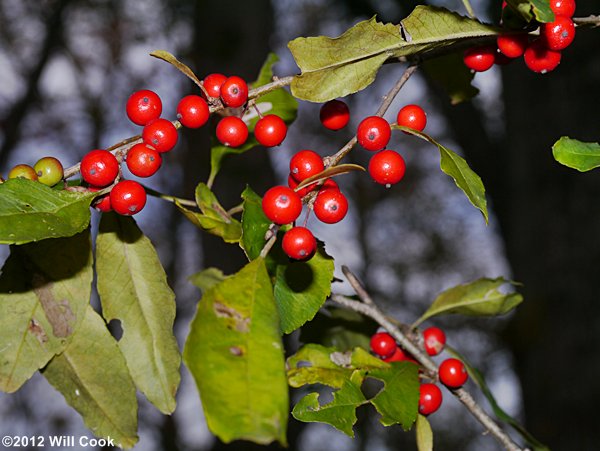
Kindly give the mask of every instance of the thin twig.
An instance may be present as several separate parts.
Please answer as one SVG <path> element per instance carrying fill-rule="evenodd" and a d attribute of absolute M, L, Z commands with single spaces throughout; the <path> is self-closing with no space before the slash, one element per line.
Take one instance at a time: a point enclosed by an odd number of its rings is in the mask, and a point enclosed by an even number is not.
<path fill-rule="evenodd" d="M 356 276 L 352 272 L 347 266 L 343 265 L 341 269 L 350 284 L 361 300 L 365 303 L 369 305 L 375 305 L 372 299 L 362 284 Z"/>
<path fill-rule="evenodd" d="M 600 26 L 600 15 L 591 15 L 587 17 L 576 17 L 572 19 L 575 24 L 579 26 L 587 26 L 596 27 Z"/>
<path fill-rule="evenodd" d="M 166 200 L 173 203 L 177 203 L 183 206 L 193 207 L 198 208 L 197 203 L 193 200 L 185 199 L 165 194 L 143 185 L 144 188 L 147 194 L 152 196 Z"/>

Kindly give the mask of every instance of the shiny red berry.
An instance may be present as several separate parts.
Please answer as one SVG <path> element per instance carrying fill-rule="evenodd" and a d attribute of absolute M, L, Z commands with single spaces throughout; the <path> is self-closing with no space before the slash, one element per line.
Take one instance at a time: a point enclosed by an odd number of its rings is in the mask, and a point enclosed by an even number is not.
<path fill-rule="evenodd" d="M 401 126 L 407 127 L 419 131 L 423 131 L 426 125 L 427 121 L 427 117 L 425 111 L 421 107 L 417 105 L 411 104 L 412 105 L 407 105 L 400 109 L 397 115 L 397 124 Z"/>
<path fill-rule="evenodd" d="M 108 193 L 96 198 L 95 198 L 92 204 L 92 207 L 101 212 L 108 212 L 112 211 L 112 208 L 110 200 L 110 194 Z M 88 190 L 94 192 L 99 191 L 101 188 L 89 186 Z"/>
<path fill-rule="evenodd" d="M 284 140 L 287 134 L 287 127 L 284 121 L 278 116 L 274 114 L 269 114 L 258 120 L 255 126 L 254 133 L 256 139 L 262 146 L 269 147 L 279 146 Z"/>
<path fill-rule="evenodd" d="M 423 415 L 429 415 L 437 411 L 441 405 L 443 398 L 442 393 L 438 386 L 434 384 L 428 383 L 424 383 L 420 385 L 419 408 L 419 413 Z"/>
<path fill-rule="evenodd" d="M 99 149 L 88 152 L 81 161 L 80 169 L 83 180 L 89 184 L 98 187 L 104 187 L 113 183 L 119 172 L 119 163 L 114 155 L 110 151 Z"/>
<path fill-rule="evenodd" d="M 345 196 L 339 189 L 328 188 L 324 188 L 319 191 L 316 197 L 313 205 L 313 209 L 316 217 L 321 221 L 328 224 L 336 223 L 342 220 L 348 212 L 348 202 Z"/>
<path fill-rule="evenodd" d="M 473 47 L 465 51 L 463 57 L 463 61 L 468 68 L 476 72 L 481 72 L 486 71 L 492 67 L 495 61 L 496 47 L 494 46 L 479 46 L 477 47 Z"/>
<path fill-rule="evenodd" d="M 397 345 L 396 349 L 392 355 L 382 359 L 386 362 L 392 362 L 405 361 L 409 360 L 409 359 L 406 353 L 398 346 Z"/>
<path fill-rule="evenodd" d="M 302 202 L 300 196 L 289 187 L 281 186 L 276 186 L 269 189 L 265 194 L 262 200 L 262 207 L 263 211 L 269 220 L 276 224 L 282 225 L 294 222 L 298 217 L 302 210 Z"/>
<path fill-rule="evenodd" d="M 215 98 L 219 98 L 221 91 L 221 87 L 227 78 L 225 75 L 218 73 L 213 73 L 206 76 L 203 81 L 203 85 L 209 96 Z"/>
<path fill-rule="evenodd" d="M 162 110 L 162 103 L 160 97 L 155 92 L 148 90 L 141 90 L 133 93 L 129 98 L 126 104 L 126 112 L 129 119 L 136 124 L 143 126 L 151 121 L 160 117 Z"/>
<path fill-rule="evenodd" d="M 248 87 L 245 81 L 241 78 L 237 76 L 232 76 L 227 78 L 220 88 L 220 96 L 225 106 L 235 108 L 243 106 L 246 102 L 248 98 Z"/>
<path fill-rule="evenodd" d="M 549 4 L 556 17 L 559 16 L 571 17 L 575 14 L 576 4 L 575 0 L 550 0 Z"/>
<path fill-rule="evenodd" d="M 509 58 L 516 58 L 522 56 L 524 53 L 528 43 L 528 35 L 523 33 L 518 34 L 509 34 L 499 35 L 497 38 L 497 45 L 499 52 Z"/>
<path fill-rule="evenodd" d="M 153 148 L 159 153 L 168 152 L 174 148 L 178 140 L 178 133 L 176 127 L 168 120 L 160 118 L 152 121 L 145 126 L 142 132 L 142 138 L 145 143 Z"/>
<path fill-rule="evenodd" d="M 142 185 L 135 181 L 130 180 L 126 180 L 118 183 L 113 187 L 110 193 L 110 202 L 114 211 L 122 215 L 133 215 L 141 211 L 146 203 L 146 192 Z"/>
<path fill-rule="evenodd" d="M 300 182 L 323 171 L 324 169 L 324 164 L 320 155 L 311 150 L 301 150 L 292 156 L 290 160 L 290 173 L 296 181 Z"/>
<path fill-rule="evenodd" d="M 238 117 L 234 116 L 226 116 L 219 121 L 216 128 L 216 137 L 223 145 L 231 147 L 238 147 L 244 144 L 248 137 L 248 128 L 244 121 Z"/>
<path fill-rule="evenodd" d="M 387 149 L 377 153 L 370 160 L 368 168 L 369 173 L 373 180 L 378 183 L 388 187 L 400 181 L 404 177 L 406 166 L 403 157 L 398 153 L 392 150 Z"/>
<path fill-rule="evenodd" d="M 159 152 L 142 143 L 140 143 L 133 146 L 128 152 L 126 160 L 126 164 L 130 172 L 136 176 L 141 177 L 149 177 L 156 173 L 162 164 L 162 158 Z"/>
<path fill-rule="evenodd" d="M 374 151 L 383 149 L 388 143 L 391 137 L 391 128 L 388 122 L 380 116 L 371 116 L 362 120 L 358 126 L 356 135 L 360 145 L 367 150 Z"/>
<path fill-rule="evenodd" d="M 449 388 L 457 388 L 462 386 L 468 380 L 468 373 L 462 361 L 454 358 L 450 358 L 445 360 L 440 364 L 438 372 L 440 381 Z"/>
<path fill-rule="evenodd" d="M 575 26 L 571 18 L 563 16 L 556 16 L 553 22 L 541 24 L 540 35 L 547 47 L 551 50 L 557 51 L 565 49 L 573 42 L 575 35 Z"/>
<path fill-rule="evenodd" d="M 310 192 L 314 190 L 317 186 L 319 182 L 315 182 L 296 191 L 299 196 L 303 197 Z M 330 188 L 339 190 L 338 184 L 332 179 L 326 179 L 321 186 L 323 189 Z M 288 186 L 294 190 L 298 186 L 300 182 L 296 181 L 290 173 L 288 176 Z"/>
<path fill-rule="evenodd" d="M 304 260 L 310 258 L 314 253 L 316 251 L 317 243 L 315 238 L 311 231 L 304 227 L 298 226 L 292 228 L 283 235 L 282 245 L 283 251 L 291 258 L 298 260 Z"/>
<path fill-rule="evenodd" d="M 204 125 L 208 121 L 210 114 L 209 108 L 207 102 L 202 97 L 195 95 L 189 95 L 182 98 L 178 104 L 176 112 L 177 112 L 177 118 L 182 125 L 189 128 L 198 128 Z"/>
<path fill-rule="evenodd" d="M 383 358 L 387 358 L 392 356 L 396 352 L 397 346 L 395 339 L 391 335 L 386 332 L 378 332 L 372 336 L 370 341 L 370 345 L 372 352 Z"/>
<path fill-rule="evenodd" d="M 560 64 L 561 58 L 561 52 L 548 49 L 545 43 L 542 39 L 538 39 L 529 44 L 524 54 L 524 61 L 528 68 L 534 72 L 543 74 L 552 71 Z"/>
<path fill-rule="evenodd" d="M 442 329 L 433 326 L 428 328 L 423 331 L 424 346 L 426 351 L 430 356 L 434 356 L 439 354 L 442 350 L 446 342 L 446 336 Z"/>
<path fill-rule="evenodd" d="M 331 100 L 322 105 L 320 112 L 320 120 L 324 127 L 331 130 L 339 130 L 346 126 L 350 119 L 350 112 L 346 103 L 339 100 Z"/>

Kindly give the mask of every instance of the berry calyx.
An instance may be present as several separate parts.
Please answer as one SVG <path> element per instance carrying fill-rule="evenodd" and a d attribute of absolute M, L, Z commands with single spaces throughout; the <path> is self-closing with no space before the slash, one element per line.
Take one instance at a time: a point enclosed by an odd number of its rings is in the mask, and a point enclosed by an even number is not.
<path fill-rule="evenodd" d="M 383 358 L 388 358 L 392 356 L 395 352 L 398 347 L 395 340 L 391 335 L 386 332 L 378 332 L 372 336 L 370 341 L 370 345 L 372 352 L 379 356 Z"/>
<path fill-rule="evenodd" d="M 407 105 L 400 109 L 397 115 L 397 123 L 398 125 L 414 129 L 414 130 L 423 131 L 426 125 L 427 121 L 427 117 L 425 111 L 421 107 L 417 105 L 411 104 L 412 105 Z"/>
<path fill-rule="evenodd" d="M 468 68 L 476 72 L 481 72 L 486 71 L 492 67 L 495 61 L 496 47 L 492 46 L 478 46 L 465 50 L 463 57 L 463 61 Z"/>
<path fill-rule="evenodd" d="M 225 106 L 235 108 L 243 106 L 246 102 L 248 98 L 248 87 L 245 81 L 241 78 L 237 76 L 231 76 L 226 79 L 220 88 L 220 96 Z"/>
<path fill-rule="evenodd" d="M 8 175 L 8 179 L 22 178 L 27 179 L 34 181 L 38 181 L 38 177 L 35 169 L 28 165 L 24 164 L 20 164 L 13 167 L 10 171 Z"/>
<path fill-rule="evenodd" d="M 199 128 L 202 126 L 208 121 L 210 114 L 209 108 L 207 102 L 202 97 L 195 95 L 189 95 L 182 98 L 178 104 L 177 109 L 177 117 L 181 124 L 189 128 Z"/>
<path fill-rule="evenodd" d="M 345 196 L 339 189 L 329 188 L 324 188 L 319 191 L 316 197 L 313 205 L 313 209 L 316 217 L 321 221 L 328 224 L 336 223 L 342 220 L 348 212 L 348 202 Z"/>
<path fill-rule="evenodd" d="M 63 166 L 59 160 L 50 156 L 42 158 L 35 163 L 34 169 L 38 178 L 38 181 L 48 186 L 54 186 L 63 178 L 64 172 Z"/>
<path fill-rule="evenodd" d="M 231 147 L 238 147 L 244 144 L 248 137 L 248 128 L 244 121 L 240 118 L 235 116 L 226 116 L 219 121 L 216 128 L 216 137 L 223 145 Z"/>
<path fill-rule="evenodd" d="M 265 194 L 262 200 L 262 207 L 263 211 L 269 220 L 276 224 L 281 225 L 290 223 L 296 220 L 302 211 L 302 202 L 300 196 L 289 187 L 281 186 L 276 186 L 269 189 Z"/>
<path fill-rule="evenodd" d="M 560 64 L 561 58 L 561 53 L 547 48 L 544 41 L 542 39 L 538 39 L 529 44 L 524 54 L 524 61 L 528 68 L 534 72 L 543 74 L 552 71 Z"/>
<path fill-rule="evenodd" d="M 203 85 L 206 91 L 210 97 L 215 98 L 219 98 L 221 91 L 221 87 L 227 78 L 225 75 L 218 73 L 213 73 L 206 76 L 203 81 Z"/>
<path fill-rule="evenodd" d="M 272 147 L 280 145 L 284 140 L 287 134 L 287 127 L 284 121 L 278 116 L 274 114 L 269 114 L 258 120 L 255 126 L 254 133 L 256 140 L 262 145 L 266 147 Z"/>
<path fill-rule="evenodd" d="M 360 145 L 367 150 L 376 151 L 383 149 L 388 143 L 391 137 L 391 128 L 388 122 L 380 116 L 369 116 L 361 121 L 358 126 L 356 135 Z"/>
<path fill-rule="evenodd" d="M 575 14 L 576 4 L 575 0 L 550 0 L 549 5 L 552 10 L 556 16 L 560 16 L 571 17 Z"/>
<path fill-rule="evenodd" d="M 528 35 L 523 33 L 524 34 L 509 34 L 499 35 L 497 38 L 497 45 L 499 52 L 509 58 L 516 58 L 522 56 L 524 53 L 528 43 Z"/>
<path fill-rule="evenodd" d="M 131 216 L 141 211 L 146 203 L 146 193 L 142 185 L 135 181 L 131 180 L 126 180 L 118 183 L 113 187 L 110 193 L 110 203 L 114 211 L 122 215 Z"/>
<path fill-rule="evenodd" d="M 442 329 L 433 326 L 428 328 L 423 331 L 424 346 L 426 351 L 428 355 L 433 356 L 438 355 L 443 349 L 446 342 L 446 336 Z"/>
<path fill-rule="evenodd" d="M 148 123 L 144 128 L 142 132 L 142 138 L 145 143 L 153 148 L 160 153 L 171 151 L 175 146 L 178 140 L 178 135 L 176 127 L 168 120 L 162 118 L 158 118 Z"/>
<path fill-rule="evenodd" d="M 438 372 L 440 381 L 446 386 L 450 388 L 459 388 L 467 381 L 468 377 L 467 371 L 462 361 L 454 358 L 450 358 L 445 360 L 440 364 Z"/>
<path fill-rule="evenodd" d="M 563 16 L 556 16 L 553 22 L 541 24 L 540 35 L 548 48 L 548 49 L 556 51 L 562 50 L 569 46 L 573 42 L 575 35 L 575 26 L 571 18 Z"/>
<path fill-rule="evenodd" d="M 368 172 L 374 181 L 387 187 L 399 182 L 405 176 L 406 165 L 402 156 L 398 153 L 392 150 L 387 149 L 377 153 L 370 160 L 368 168 Z"/>
<path fill-rule="evenodd" d="M 159 152 L 142 143 L 140 143 L 133 146 L 128 152 L 126 160 L 126 164 L 130 172 L 136 176 L 141 177 L 149 177 L 156 173 L 162 164 L 162 158 Z"/>
<path fill-rule="evenodd" d="M 104 187 L 113 183 L 119 172 L 119 163 L 115 156 L 109 151 L 101 149 L 95 149 L 86 154 L 81 161 L 80 169 L 83 180 L 89 184 L 98 187 Z"/>
<path fill-rule="evenodd" d="M 422 383 L 419 388 L 420 392 L 418 408 L 420 414 L 425 415 L 429 415 L 437 411 L 440 407 L 442 403 L 443 398 L 442 393 L 438 386 L 434 384 L 428 383 Z"/>
<path fill-rule="evenodd" d="M 311 150 L 301 150 L 292 156 L 290 160 L 290 173 L 297 182 L 300 182 L 323 171 L 324 169 L 324 164 L 320 155 Z"/>
<path fill-rule="evenodd" d="M 143 126 L 155 119 L 159 118 L 162 112 L 162 103 L 160 97 L 155 92 L 148 90 L 140 90 L 133 93 L 129 98 L 126 104 L 126 112 L 129 119 L 137 125 Z"/>
<path fill-rule="evenodd" d="M 346 126 L 350 119 L 350 112 L 346 103 L 339 100 L 331 100 L 322 105 L 320 112 L 320 120 L 324 127 L 331 130 L 339 130 Z"/>
<path fill-rule="evenodd" d="M 297 226 L 292 228 L 283 235 L 282 245 L 283 251 L 291 258 L 298 260 L 305 260 L 311 257 L 316 250 L 317 243 L 315 237 L 309 229 L 301 226 Z"/>

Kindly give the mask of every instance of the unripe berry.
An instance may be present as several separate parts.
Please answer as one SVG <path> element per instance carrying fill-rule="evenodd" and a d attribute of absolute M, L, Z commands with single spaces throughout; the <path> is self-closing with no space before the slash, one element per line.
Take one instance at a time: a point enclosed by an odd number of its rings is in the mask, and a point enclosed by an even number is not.
<path fill-rule="evenodd" d="M 132 147 L 127 154 L 126 164 L 131 173 L 139 177 L 149 177 L 156 173 L 162 164 L 162 158 L 159 152 L 142 143 L 139 143 Z"/>
<path fill-rule="evenodd" d="M 348 124 L 350 117 L 349 108 L 345 102 L 338 100 L 331 100 L 322 105 L 320 112 L 320 120 L 324 127 L 331 130 L 340 130 Z"/>
<path fill-rule="evenodd" d="M 423 415 L 429 415 L 433 413 L 438 410 L 442 403 L 443 398 L 442 393 L 438 386 L 434 384 L 428 383 L 424 383 L 420 385 L 419 408 L 419 413 Z"/>
<path fill-rule="evenodd" d="M 262 207 L 263 211 L 269 220 L 276 224 L 282 225 L 290 223 L 296 220 L 302 211 L 302 202 L 300 196 L 289 187 L 281 186 L 276 186 L 269 189 L 265 194 L 262 200 Z"/>
<path fill-rule="evenodd" d="M 278 116 L 274 114 L 269 114 L 258 120 L 255 126 L 254 133 L 256 139 L 262 146 L 270 147 L 279 146 L 285 139 L 287 132 L 287 127 L 284 121 Z"/>
<path fill-rule="evenodd" d="M 63 166 L 59 160 L 50 156 L 42 158 L 35 163 L 34 169 L 38 178 L 38 181 L 48 186 L 54 186 L 63 178 L 64 172 Z"/>
<path fill-rule="evenodd" d="M 383 149 L 388 143 L 391 137 L 391 128 L 388 122 L 380 116 L 371 116 L 362 120 L 358 126 L 356 135 L 359 144 L 368 151 L 377 151 Z"/>
<path fill-rule="evenodd" d="M 217 125 L 216 130 L 216 137 L 223 145 L 231 147 L 238 147 L 244 144 L 248 137 L 248 128 L 244 121 L 240 118 L 235 116 L 226 116 L 221 119 Z"/>
<path fill-rule="evenodd" d="M 323 171 L 324 169 L 324 164 L 320 155 L 311 150 L 301 150 L 292 156 L 290 160 L 290 173 L 296 181 L 300 182 Z"/>
<path fill-rule="evenodd" d="M 126 112 L 129 119 L 136 124 L 143 126 L 147 124 L 151 121 L 160 117 L 162 110 L 162 103 L 160 97 L 152 91 L 148 90 L 141 90 L 133 93 L 129 98 L 126 104 Z"/>
<path fill-rule="evenodd" d="M 101 149 L 97 149 L 89 152 L 85 155 L 81 161 L 80 168 L 81 174 L 84 181 L 93 186 L 100 187 L 104 187 L 113 183 L 119 172 L 119 163 L 115 156 L 109 151 Z"/>
<path fill-rule="evenodd" d="M 135 181 L 131 180 L 126 180 L 118 183 L 113 187 L 110 193 L 110 203 L 114 211 L 122 215 L 131 216 L 141 211 L 146 203 L 146 192 L 142 185 Z"/>
<path fill-rule="evenodd" d="M 392 356 L 395 353 L 397 346 L 395 339 L 391 335 L 386 332 L 378 332 L 372 336 L 370 341 L 370 345 L 372 352 L 383 358 L 387 358 Z"/>
<path fill-rule="evenodd" d="M 315 238 L 311 231 L 304 227 L 298 226 L 292 228 L 284 234 L 282 242 L 282 247 L 285 253 L 291 258 L 298 260 L 305 260 L 311 257 L 314 253 L 316 251 L 317 243 Z"/>
<path fill-rule="evenodd" d="M 443 361 L 439 367 L 438 371 L 440 382 L 450 388 L 459 388 L 468 380 L 468 374 L 463 362 L 454 358 L 450 358 Z"/>
<path fill-rule="evenodd" d="M 181 124 L 189 128 L 199 128 L 205 124 L 208 121 L 210 114 L 209 108 L 206 102 L 202 97 L 195 95 L 189 95 L 182 98 L 178 104 L 177 109 L 177 117 Z"/>
<path fill-rule="evenodd" d="M 28 179 L 33 181 L 37 181 L 38 177 L 36 171 L 31 166 L 24 164 L 20 164 L 13 167 L 10 171 L 8 175 L 8 179 L 21 178 Z"/>
<path fill-rule="evenodd" d="M 348 202 L 345 196 L 339 189 L 324 188 L 319 191 L 316 197 L 313 205 L 313 209 L 316 217 L 321 221 L 328 224 L 336 223 L 342 220 L 348 212 Z"/>

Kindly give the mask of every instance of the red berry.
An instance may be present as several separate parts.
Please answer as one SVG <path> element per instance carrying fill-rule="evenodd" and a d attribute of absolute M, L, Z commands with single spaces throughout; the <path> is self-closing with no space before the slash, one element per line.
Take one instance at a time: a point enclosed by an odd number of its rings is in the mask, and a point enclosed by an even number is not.
<path fill-rule="evenodd" d="M 319 182 L 315 182 L 296 191 L 299 196 L 303 197 L 310 192 L 316 188 Z M 326 179 L 321 186 L 323 188 L 330 188 L 339 190 L 338 184 L 332 179 Z M 294 190 L 299 184 L 293 177 L 290 173 L 288 176 L 288 186 Z"/>
<path fill-rule="evenodd" d="M 495 61 L 496 47 L 492 46 L 480 46 L 476 47 L 473 47 L 464 51 L 463 60 L 466 66 L 470 69 L 477 72 L 482 72 L 491 68 Z"/>
<path fill-rule="evenodd" d="M 206 76 L 203 81 L 203 85 L 209 96 L 215 98 L 219 98 L 221 91 L 221 87 L 227 78 L 225 75 L 218 73 L 213 73 Z"/>
<path fill-rule="evenodd" d="M 350 117 L 349 109 L 345 102 L 338 100 L 331 100 L 322 105 L 320 112 L 320 120 L 324 127 L 331 130 L 340 130 L 348 124 Z"/>
<path fill-rule="evenodd" d="M 337 223 L 343 219 L 347 213 L 348 209 L 348 202 L 344 194 L 339 189 L 329 188 L 325 188 L 320 190 L 315 199 L 313 209 L 316 216 L 322 222 L 329 224 Z"/>
<path fill-rule="evenodd" d="M 524 61 L 528 68 L 534 72 L 543 74 L 554 70 L 559 64 L 561 60 L 561 53 L 547 48 L 544 41 L 542 39 L 538 39 L 529 44 L 524 54 Z"/>
<path fill-rule="evenodd" d="M 540 31 L 540 35 L 549 49 L 557 51 L 562 50 L 569 46 L 573 42 L 575 35 L 575 26 L 571 18 L 563 16 L 556 16 L 555 21 L 550 23 L 545 23 L 541 25 Z"/>
<path fill-rule="evenodd" d="M 282 247 L 285 253 L 291 258 L 298 260 L 304 260 L 310 258 L 316 250 L 317 242 L 311 231 L 304 227 L 298 226 L 292 228 L 284 234 L 282 242 Z"/>
<path fill-rule="evenodd" d="M 397 345 L 396 349 L 392 355 L 388 357 L 383 359 L 385 362 L 404 361 L 410 360 L 409 359 L 406 353 L 398 346 Z"/>
<path fill-rule="evenodd" d="M 442 350 L 446 342 L 446 338 L 445 334 L 442 329 L 435 327 L 429 327 L 423 331 L 424 345 L 426 351 L 430 356 L 434 356 L 439 354 Z"/>
<path fill-rule="evenodd" d="M 294 155 L 290 160 L 290 172 L 292 176 L 296 181 L 300 182 L 323 171 L 324 169 L 324 164 L 320 155 L 311 150 L 301 150 Z"/>
<path fill-rule="evenodd" d="M 160 97 L 152 91 L 148 90 L 141 90 L 133 93 L 129 98 L 126 104 L 126 112 L 129 119 L 136 124 L 143 126 L 151 121 L 160 117 L 162 110 L 162 103 Z"/>
<path fill-rule="evenodd" d="M 527 46 L 528 42 L 528 34 L 506 34 L 504 35 L 499 35 L 497 38 L 497 46 L 499 51 L 504 55 L 510 58 L 516 58 L 522 56 Z"/>
<path fill-rule="evenodd" d="M 231 147 L 238 147 L 244 144 L 248 137 L 248 128 L 244 121 L 238 117 L 234 116 L 226 116 L 219 121 L 216 128 L 216 137 L 223 145 Z"/>
<path fill-rule="evenodd" d="M 146 203 L 146 193 L 142 185 L 135 181 L 130 180 L 126 180 L 118 183 L 113 187 L 110 193 L 110 202 L 114 211 L 120 214 L 129 216 L 137 213 L 142 210 Z"/>
<path fill-rule="evenodd" d="M 227 78 L 220 88 L 220 96 L 225 106 L 235 108 L 243 106 L 246 102 L 248 98 L 248 87 L 245 81 L 241 78 L 237 76 L 232 76 Z"/>
<path fill-rule="evenodd" d="M 177 107 L 177 117 L 181 124 L 190 128 L 198 128 L 204 125 L 208 121 L 210 114 L 209 108 L 206 101 L 202 97 L 195 95 L 188 95 L 181 99 Z"/>
<path fill-rule="evenodd" d="M 576 4 L 575 0 L 550 0 L 549 4 L 556 17 L 559 16 L 571 17 L 575 14 Z"/>
<path fill-rule="evenodd" d="M 254 134 L 257 141 L 262 145 L 268 147 L 272 147 L 280 145 L 286 137 L 287 131 L 287 127 L 284 121 L 278 116 L 273 114 L 269 114 L 258 120 L 254 129 Z"/>
<path fill-rule="evenodd" d="M 149 177 L 156 173 L 162 164 L 162 158 L 159 152 L 142 143 L 140 143 L 133 146 L 128 152 L 126 160 L 126 164 L 131 173 L 139 177 Z"/>
<path fill-rule="evenodd" d="M 445 385 L 450 388 L 457 388 L 462 386 L 468 380 L 468 374 L 463 362 L 454 358 L 450 358 L 443 361 L 439 367 L 439 380 Z"/>
<path fill-rule="evenodd" d="M 92 205 L 95 209 L 101 212 L 108 212 L 112 211 L 112 208 L 110 200 L 110 194 L 108 193 L 94 199 Z M 94 192 L 99 191 L 101 188 L 89 186 L 88 190 Z"/>
<path fill-rule="evenodd" d="M 119 164 L 115 156 L 110 152 L 106 150 L 97 149 L 89 152 L 84 156 L 81 162 L 80 169 L 83 180 L 89 184 L 98 187 L 104 187 L 113 183 L 119 172 Z"/>
<path fill-rule="evenodd" d="M 391 135 L 391 128 L 388 122 L 380 116 L 371 116 L 362 120 L 359 125 L 356 133 L 359 144 L 364 148 L 371 151 L 375 151 L 383 149 L 389 142 Z"/>
<path fill-rule="evenodd" d="M 178 135 L 176 127 L 168 120 L 160 118 L 152 121 L 145 126 L 142 132 L 142 138 L 145 143 L 153 148 L 159 153 L 167 152 L 173 149 L 178 140 Z"/>
<path fill-rule="evenodd" d="M 269 189 L 265 194 L 262 200 L 262 207 L 263 211 L 269 220 L 276 224 L 282 225 L 290 223 L 296 220 L 302 211 L 302 202 L 300 196 L 289 187 L 281 186 L 276 186 Z"/>
<path fill-rule="evenodd" d="M 398 113 L 397 118 L 397 125 L 403 126 L 414 129 L 414 130 L 423 131 L 426 125 L 427 121 L 427 117 L 425 112 L 420 106 L 412 104 L 404 106 Z"/>
<path fill-rule="evenodd" d="M 441 391 L 437 385 L 429 383 L 424 383 L 420 385 L 419 408 L 419 413 L 423 415 L 429 415 L 433 413 L 438 410 L 442 403 L 442 399 L 443 399 Z"/>
<path fill-rule="evenodd" d="M 405 162 L 402 156 L 396 152 L 388 149 L 377 153 L 371 159 L 369 163 L 368 170 L 370 175 L 375 182 L 385 185 L 388 187 L 400 181 L 404 176 L 406 167 Z"/>
<path fill-rule="evenodd" d="M 370 345 L 372 352 L 383 358 L 387 358 L 392 356 L 396 352 L 397 346 L 395 339 L 391 335 L 386 332 L 378 332 L 372 336 L 370 341 Z"/>

